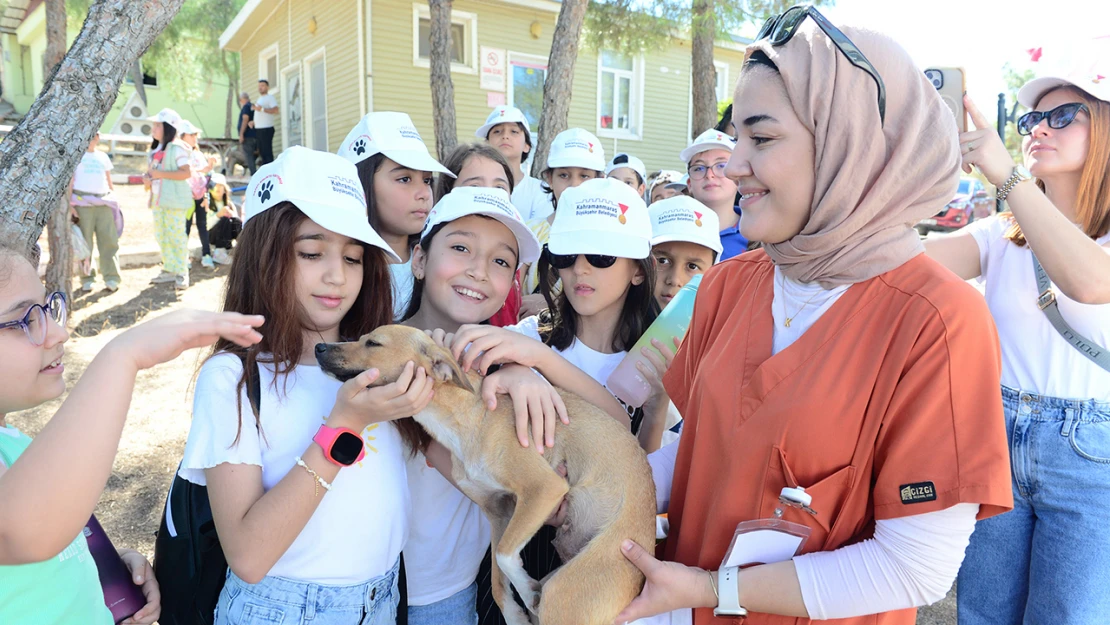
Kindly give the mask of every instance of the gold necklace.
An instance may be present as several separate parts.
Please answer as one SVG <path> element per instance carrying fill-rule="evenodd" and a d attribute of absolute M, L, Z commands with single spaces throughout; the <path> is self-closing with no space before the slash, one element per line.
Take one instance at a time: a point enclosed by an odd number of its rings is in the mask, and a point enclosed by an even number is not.
<path fill-rule="evenodd" d="M 783 299 L 782 306 L 784 318 L 784 326 L 787 328 L 791 327 L 792 322 L 812 301 L 823 290 L 818 290 L 797 310 L 793 316 L 788 316 L 786 305 L 786 290 L 785 277 L 782 278 L 782 287 Z"/>

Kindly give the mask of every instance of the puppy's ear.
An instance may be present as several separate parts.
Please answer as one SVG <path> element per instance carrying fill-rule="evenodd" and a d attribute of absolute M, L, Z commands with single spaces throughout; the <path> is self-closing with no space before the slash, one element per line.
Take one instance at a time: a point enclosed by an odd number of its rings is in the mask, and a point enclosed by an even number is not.
<path fill-rule="evenodd" d="M 430 346 L 424 345 L 424 352 L 430 363 L 429 373 L 438 381 L 454 385 L 474 394 L 475 390 L 450 352 L 437 346 Z"/>

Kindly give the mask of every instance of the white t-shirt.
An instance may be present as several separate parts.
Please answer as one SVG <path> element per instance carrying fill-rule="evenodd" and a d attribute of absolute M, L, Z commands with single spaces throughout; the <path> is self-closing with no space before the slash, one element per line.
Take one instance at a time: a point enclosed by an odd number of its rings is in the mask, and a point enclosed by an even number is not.
<path fill-rule="evenodd" d="M 74 173 L 73 188 L 75 192 L 84 192 L 92 194 L 103 195 L 109 193 L 110 189 L 107 178 L 107 173 L 113 169 L 113 164 L 107 155 L 97 150 L 84 153 Z"/>
<path fill-rule="evenodd" d="M 512 202 L 519 212 L 526 223 L 535 220 L 546 219 L 554 210 L 551 200 L 552 196 L 544 190 L 540 180 L 526 174 L 519 184 L 515 185 L 511 198 Z"/>
<path fill-rule="evenodd" d="M 254 111 L 254 121 L 256 129 L 263 128 L 271 128 L 275 126 L 276 118 L 276 114 L 272 113 L 267 113 L 262 110 Z M 268 109 L 275 108 L 279 106 L 277 99 L 271 94 L 268 93 L 259 97 L 254 103 L 258 105 L 263 109 Z"/>
<path fill-rule="evenodd" d="M 777 265 L 774 270 L 774 292 L 772 304 L 773 330 L 773 354 L 777 354 L 791 345 L 807 331 L 848 289 L 850 285 L 845 285 L 826 290 L 818 283 L 803 283 L 788 279 L 782 273 Z M 790 318 L 790 327 L 785 326 L 786 317 Z"/>
<path fill-rule="evenodd" d="M 322 501 L 294 542 L 269 571 L 267 575 L 326 585 L 350 585 L 362 583 L 387 573 L 396 562 L 406 539 L 410 509 L 408 486 L 405 474 L 405 449 L 397 429 L 389 423 L 370 425 L 362 434 L 367 447 L 363 461 L 340 470 L 329 492 L 321 491 Z M 261 434 L 258 429 L 244 388 L 240 396 L 243 409 L 242 428 L 238 443 L 234 444 L 238 425 L 235 390 L 243 369 L 240 358 L 227 353 L 214 356 L 202 366 L 196 382 L 192 423 L 179 475 L 195 484 L 206 485 L 205 469 L 226 463 L 262 466 L 263 487 L 268 492 L 291 471 L 304 471 L 293 459 L 303 454 L 334 405 L 340 382 L 324 374 L 318 366 L 300 365 L 275 387 L 273 366 L 261 365 Z M 304 488 L 313 488 L 306 473 Z"/>
<path fill-rule="evenodd" d="M 489 523 L 480 508 L 427 463 L 424 454 L 418 453 L 407 461 L 408 483 L 412 501 L 412 515 L 410 519 L 408 539 L 404 548 L 404 553 L 408 587 L 408 605 L 423 606 L 443 600 L 465 589 L 475 582 L 483 558 L 491 540 Z"/>
<path fill-rule="evenodd" d="M 411 253 L 409 260 L 403 263 L 389 265 L 391 277 L 394 320 L 401 321 L 404 314 L 407 310 L 413 294 L 414 278 L 411 267 Z"/>
<path fill-rule="evenodd" d="M 583 371 L 600 384 L 604 385 L 609 376 L 625 357 L 626 351 L 609 354 L 602 353 L 594 350 L 575 338 L 565 350 L 554 349 L 568 361 Z M 538 330 L 538 316 L 530 316 L 511 326 L 506 326 L 505 329 L 519 333 L 537 340 L 542 340 Z"/>
<path fill-rule="evenodd" d="M 1029 246 L 1021 247 L 1003 238 L 1011 223 L 1007 216 L 997 216 L 968 225 L 965 229 L 978 243 L 986 299 L 999 333 L 1002 356 L 1002 384 L 1012 388 L 1058 398 L 1110 400 L 1110 374 L 1084 356 L 1060 335 L 1037 305 L 1038 293 Z M 1103 347 L 1110 348 L 1110 304 L 1090 305 L 1077 303 L 1053 285 L 1062 318 L 1077 332 Z M 1098 240 L 1099 245 L 1110 243 L 1110 234 Z"/>

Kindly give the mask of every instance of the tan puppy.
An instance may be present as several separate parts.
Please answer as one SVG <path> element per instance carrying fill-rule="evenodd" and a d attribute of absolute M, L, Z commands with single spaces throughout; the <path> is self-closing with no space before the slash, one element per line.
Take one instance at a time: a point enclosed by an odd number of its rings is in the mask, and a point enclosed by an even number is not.
<path fill-rule="evenodd" d="M 437 380 L 432 404 L 413 418 L 453 454 L 452 478 L 461 490 L 481 507 L 491 523 L 493 560 L 492 579 L 494 597 L 510 625 L 529 624 L 529 616 L 513 601 L 510 582 L 542 625 L 607 625 L 640 593 L 645 577 L 623 557 L 619 544 L 628 537 L 650 551 L 654 548 L 656 506 L 653 479 L 644 453 L 628 430 L 597 408 L 573 394 L 559 390 L 570 416 L 570 425 L 556 424 L 555 447 L 540 455 L 534 449 L 521 447 L 516 435 L 511 403 L 503 400 L 491 414 L 480 397 L 480 376 L 463 372 L 449 351 L 440 347 L 422 331 L 398 325 L 380 327 L 356 342 L 317 345 L 317 358 L 324 371 L 343 382 L 372 367 L 381 371 L 375 385 L 393 383 L 410 360 Z M 558 529 L 554 545 L 565 564 L 540 583 L 527 576 L 519 553 L 567 496 L 566 522 Z M 568 476 L 564 481 L 553 468 L 565 461 Z"/>

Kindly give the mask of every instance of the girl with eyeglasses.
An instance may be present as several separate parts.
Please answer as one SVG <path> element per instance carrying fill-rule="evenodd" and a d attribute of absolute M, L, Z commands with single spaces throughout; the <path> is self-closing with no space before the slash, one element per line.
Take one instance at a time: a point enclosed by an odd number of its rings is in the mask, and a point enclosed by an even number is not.
<path fill-rule="evenodd" d="M 680 153 L 680 157 L 686 163 L 689 179 L 687 184 L 690 195 L 713 211 L 717 216 L 720 223 L 720 237 L 723 247 L 720 259 L 725 260 L 747 251 L 749 240 L 739 230 L 740 212 L 736 205 L 739 196 L 737 182 L 726 175 L 726 165 L 736 144 L 732 136 L 715 129 L 710 129 L 701 134 L 685 149 Z"/>
<path fill-rule="evenodd" d="M 58 410 L 33 441 L 5 419 L 8 415 L 37 407 L 60 397 L 66 390 L 63 361 L 66 332 L 66 304 L 62 293 L 46 294 L 33 266 L 18 253 L 0 246 L 0 366 L 0 528 L 0 622 L 57 625 L 72 623 L 111 625 L 115 621 L 105 605 L 97 570 L 83 532 L 111 473 L 138 372 L 173 359 L 186 350 L 209 345 L 219 337 L 246 347 L 259 341 L 262 317 L 180 310 L 134 327 L 112 339 L 93 359 Z M 142 554 L 127 549 L 119 551 L 136 584 L 141 586 L 149 604 L 123 623 L 153 623 L 160 614 L 159 588 L 151 568 Z"/>
<path fill-rule="evenodd" d="M 650 454 L 659 512 L 668 512 L 670 526 L 660 561 L 629 540 L 621 549 L 647 578 L 643 592 L 615 620 L 620 623 L 664 613 L 655 623 L 720 624 L 746 614 L 748 625 L 799 624 L 832 619 L 847 625 L 914 625 L 917 607 L 942 599 L 956 577 L 977 518 L 993 517 L 1012 507 L 1001 404 L 996 391 L 999 375 L 998 343 L 988 310 L 976 290 L 926 256 L 912 224 L 938 212 L 959 184 L 959 149 L 954 118 L 905 50 L 887 36 L 863 29 L 837 29 L 811 7 L 796 7 L 774 19 L 748 50 L 732 104 L 738 139 L 726 169 L 744 195 L 740 225 L 743 235 L 764 243 L 763 248 L 709 269 L 701 282 L 691 324 L 663 384 L 685 420 L 679 441 Z M 731 547 L 738 523 L 777 519 L 804 526 L 806 541 L 771 550 Z M 782 503 L 783 489 L 806 489 L 794 499 L 805 506 Z M 752 541 L 763 549 L 775 544 L 757 534 Z"/>
<path fill-rule="evenodd" d="M 1032 110 L 1018 119 L 1025 165 L 1016 166 L 995 131 L 970 100 L 965 101 L 977 129 L 961 135 L 964 168 L 977 167 L 1007 203 L 1010 211 L 925 243 L 928 254 L 964 279 L 979 278 L 998 329 L 1002 354 L 1001 392 L 1013 471 L 1014 512 L 977 523 L 958 582 L 958 612 L 961 625 L 1034 622 L 1090 623 L 1103 621 L 1110 605 L 1104 582 L 1110 571 L 1110 531 L 1104 522 L 1110 512 L 1110 484 L 1105 470 L 1110 458 L 1110 324 L 1110 81 L 1091 70 L 1033 79 L 1019 91 L 1019 102 Z"/>

